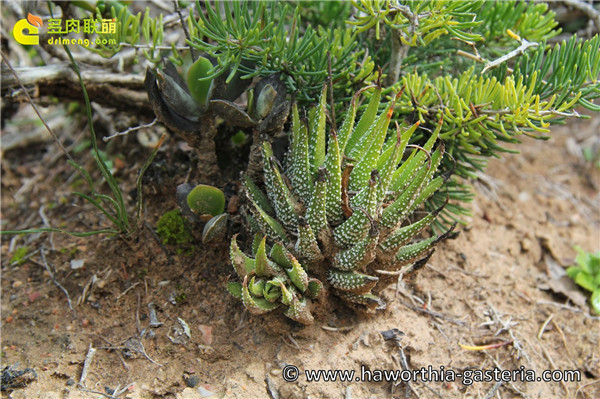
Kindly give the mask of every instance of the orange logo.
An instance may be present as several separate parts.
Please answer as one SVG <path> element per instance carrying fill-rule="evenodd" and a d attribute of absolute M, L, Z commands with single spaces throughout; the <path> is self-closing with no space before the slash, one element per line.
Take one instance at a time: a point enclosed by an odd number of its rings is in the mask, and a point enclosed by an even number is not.
<path fill-rule="evenodd" d="M 13 31 L 13 35 L 16 41 L 21 44 L 26 45 L 39 45 L 39 28 L 42 28 L 43 22 L 41 18 L 30 13 L 29 13 L 26 19 L 19 20 L 14 26 Z M 23 33 L 26 29 L 27 34 Z"/>

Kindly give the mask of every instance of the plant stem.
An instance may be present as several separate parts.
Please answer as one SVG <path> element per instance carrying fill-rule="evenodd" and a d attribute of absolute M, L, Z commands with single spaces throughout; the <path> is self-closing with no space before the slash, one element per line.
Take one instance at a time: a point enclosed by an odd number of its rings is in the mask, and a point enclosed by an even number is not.
<path fill-rule="evenodd" d="M 485 73 L 487 70 L 495 68 L 506 61 L 518 55 L 523 54 L 525 50 L 531 47 L 537 47 L 540 45 L 536 42 L 530 42 L 525 39 L 521 39 L 521 43 L 519 47 L 515 49 L 501 57 L 495 60 L 487 62 L 481 73 Z"/>
<path fill-rule="evenodd" d="M 399 79 L 402 63 L 403 60 L 407 54 L 409 47 L 401 42 L 400 38 L 401 32 L 399 31 L 392 31 L 391 36 L 392 46 L 389 73 L 386 79 L 386 85 L 391 86 L 396 83 Z"/>

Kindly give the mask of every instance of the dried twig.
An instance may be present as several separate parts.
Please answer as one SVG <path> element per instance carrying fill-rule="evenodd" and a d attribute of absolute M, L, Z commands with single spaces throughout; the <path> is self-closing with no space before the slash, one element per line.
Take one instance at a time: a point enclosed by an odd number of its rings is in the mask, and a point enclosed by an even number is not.
<path fill-rule="evenodd" d="M 353 330 L 355 327 L 356 326 L 338 327 L 332 327 L 324 325 L 320 327 L 326 331 L 339 332 L 344 332 Z"/>
<path fill-rule="evenodd" d="M 51 270 L 46 260 L 44 252 L 44 248 L 41 248 L 40 253 L 43 263 L 44 266 L 50 277 L 52 281 L 65 295 L 67 300 L 68 306 L 71 311 L 73 311 L 75 317 L 76 313 L 72 305 L 69 293 L 68 292 L 56 279 L 54 274 Z"/>
<path fill-rule="evenodd" d="M 144 77 L 139 75 L 107 72 L 99 69 L 81 71 L 82 77 L 90 94 L 94 97 L 94 101 L 100 104 L 112 107 L 121 107 L 126 110 L 146 111 L 150 116 L 151 108 L 144 87 Z M 80 100 L 81 92 L 73 89 L 74 85 L 79 88 L 78 78 L 68 63 L 61 63 L 39 67 L 28 67 L 12 68 L 3 52 L 2 57 L 13 74 L 3 73 L 1 77 L 3 93 L 16 88 L 20 88 L 28 102 L 33 103 L 26 85 L 36 85 L 39 89 L 39 95 L 51 95 Z M 39 116 L 39 111 L 35 108 Z M 49 130 L 54 137 L 55 135 Z"/>
<path fill-rule="evenodd" d="M 461 326 L 466 326 L 466 323 L 464 321 L 453 318 L 445 315 L 441 313 L 432 311 L 414 306 L 407 303 L 403 301 L 399 301 L 401 304 L 410 309 L 416 311 L 422 312 L 434 317 L 437 318 L 448 321 L 454 324 Z"/>
<path fill-rule="evenodd" d="M 80 379 L 78 383 L 78 386 L 83 387 L 89 371 L 90 365 L 92 361 L 96 351 L 95 347 L 94 349 L 91 343 L 90 343 L 88 351 L 85 359 L 84 362 L 82 373 Z"/>
<path fill-rule="evenodd" d="M 508 385 L 512 390 L 520 395 L 525 398 L 529 398 L 531 397 L 524 392 L 523 392 L 515 386 L 514 382 L 510 381 L 509 380 Z M 486 356 L 490 359 L 499 370 L 503 371 L 504 369 L 493 356 L 486 352 L 484 352 Z"/>
<path fill-rule="evenodd" d="M 600 320 L 600 316 L 591 316 L 587 314 L 584 310 L 571 306 L 564 304 L 557 303 L 552 301 L 544 300 L 540 300 L 535 303 L 537 304 L 548 305 L 550 305 L 555 306 L 564 309 L 577 313 L 582 313 L 582 316 L 589 319 L 596 320 Z"/>
<path fill-rule="evenodd" d="M 44 84 L 55 83 L 60 81 L 76 84 L 78 80 L 77 76 L 71 68 L 71 64 L 67 62 L 37 67 L 24 67 L 12 68 L 2 52 L 3 58 L 13 75 L 6 74 L 2 74 L 3 89 L 12 88 L 19 85 L 23 90 L 25 85 Z M 143 90 L 144 84 L 144 76 L 133 74 L 114 73 L 99 69 L 81 70 L 82 77 L 86 86 L 90 84 L 97 84 L 116 85 L 133 89 L 138 89 Z"/>
<path fill-rule="evenodd" d="M 300 350 L 302 349 L 296 340 L 292 337 L 290 333 L 288 333 L 287 336 L 283 337 L 281 337 L 283 342 L 288 346 L 295 349 Z M 291 342 L 289 342 L 284 338 L 286 338 Z"/>
<path fill-rule="evenodd" d="M 546 328 L 549 323 L 553 318 L 554 314 L 552 313 L 546 320 L 541 327 L 539 331 L 537 336 L 538 340 L 541 340 L 543 334 Z"/>
<path fill-rule="evenodd" d="M 549 362 L 553 370 L 558 370 L 553 360 L 546 349 L 543 345 L 541 347 L 543 352 L 545 356 Z M 569 391 L 568 388 L 565 383 L 564 380 L 560 380 L 561 385 L 565 391 L 566 392 L 566 396 L 564 397 L 570 397 Z"/>
<path fill-rule="evenodd" d="M 573 364 L 574 368 L 578 367 L 577 363 L 572 360 L 571 354 L 569 349 L 569 345 L 567 345 L 566 339 L 564 334 L 562 330 L 556 321 L 553 318 L 552 322 L 555 328 L 559 333 L 561 337 L 562 342 L 567 354 L 567 356 L 572 364 Z"/>
<path fill-rule="evenodd" d="M 96 349 L 99 349 L 112 350 L 119 358 L 124 368 L 128 371 L 130 370 L 130 366 L 127 364 L 122 356 L 116 349 L 119 349 L 114 344 L 103 336 L 98 334 L 95 334 L 96 336 L 104 341 L 109 345 L 111 346 L 107 347 L 100 347 Z"/>
<path fill-rule="evenodd" d="M 140 353 L 148 360 L 152 363 L 162 367 L 164 365 L 162 364 L 157 362 L 151 358 L 150 357 L 145 350 L 145 348 L 140 338 L 135 337 L 129 338 L 131 339 L 126 340 L 124 344 L 127 349 Z"/>
<path fill-rule="evenodd" d="M 496 393 L 496 392 L 500 387 L 503 383 L 503 381 L 497 381 L 487 393 L 484 398 L 485 399 L 492 399 Z"/>
<path fill-rule="evenodd" d="M 115 133 L 111 136 L 103 137 L 103 142 L 108 142 L 109 140 L 118 136 L 126 135 L 134 131 L 143 129 L 148 128 L 153 126 L 159 121 L 156 117 L 152 122 L 148 124 L 131 127 L 124 131 Z"/>
<path fill-rule="evenodd" d="M 0 51 L 2 58 L 14 77 L 14 79 L 9 75 L 3 76 L 1 78 L 4 88 L 10 87 L 10 83 L 18 85 L 23 91 L 26 97 L 40 120 L 50 134 L 61 150 L 70 161 L 75 162 L 69 153 L 65 148 L 54 131 L 50 127 L 45 120 L 38 108 L 33 101 L 27 90 L 25 88 L 24 84 L 28 83 L 25 77 L 22 79 L 13 67 L 8 59 L 2 51 Z M 62 69 L 71 72 L 75 77 L 75 74 L 70 70 L 68 66 L 63 65 Z M 17 69 L 23 70 L 23 68 L 19 68 Z"/>
<path fill-rule="evenodd" d="M 38 213 L 40 216 L 45 227 L 50 228 L 51 228 L 51 226 L 47 217 L 45 214 L 44 209 L 45 205 L 43 204 L 42 204 L 39 209 Z M 54 237 L 54 233 L 52 231 L 49 235 L 49 240 L 52 251 L 56 250 L 55 249 L 53 237 Z"/>
<path fill-rule="evenodd" d="M 575 393 L 575 396 L 573 397 L 577 398 L 579 396 L 579 392 L 583 392 L 583 388 L 600 382 L 600 379 L 596 379 L 578 387 Z"/>
<path fill-rule="evenodd" d="M 533 47 L 537 47 L 540 45 L 536 42 L 530 42 L 525 39 L 520 38 L 520 46 L 508 53 L 501 57 L 497 59 L 492 61 L 488 61 L 485 65 L 481 73 L 483 74 L 490 69 L 496 68 L 503 63 L 514 57 L 522 54 L 529 48 Z"/>
<path fill-rule="evenodd" d="M 119 301 L 119 299 L 125 295 L 131 290 L 137 286 L 137 285 L 141 283 L 138 281 L 133 284 L 124 291 L 118 295 L 115 301 Z"/>
<path fill-rule="evenodd" d="M 91 289 L 92 291 L 94 285 L 98 279 L 98 278 L 95 273 L 90 279 L 89 281 L 84 287 L 81 295 L 77 301 L 77 305 L 80 305 L 84 303 L 91 292 Z"/>
<path fill-rule="evenodd" d="M 144 222 L 144 226 L 151 234 L 157 243 L 164 253 L 167 259 L 168 265 L 170 265 L 174 262 L 172 257 L 165 246 L 162 242 L 161 238 L 158 235 L 152 228 L 148 222 Z M 188 176 L 189 174 L 189 170 L 188 170 Z"/>
<path fill-rule="evenodd" d="M 492 305 L 488 303 L 487 305 L 489 309 L 488 315 L 492 317 L 492 326 L 497 324 L 501 326 L 494 335 L 497 336 L 503 331 L 507 332 L 512 340 L 512 345 L 517 351 L 517 359 L 524 357 L 531 364 L 531 359 L 513 332 L 512 327 L 516 326 L 517 322 L 512 322 L 512 317 L 507 317 L 509 319 L 503 320 L 500 314 Z"/>

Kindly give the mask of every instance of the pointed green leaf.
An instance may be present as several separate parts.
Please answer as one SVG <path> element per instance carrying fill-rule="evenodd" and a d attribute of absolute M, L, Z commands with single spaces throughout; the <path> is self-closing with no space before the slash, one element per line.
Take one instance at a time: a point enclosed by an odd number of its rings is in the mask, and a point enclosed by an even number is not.
<path fill-rule="evenodd" d="M 265 141 L 263 144 L 263 156 L 265 183 L 267 188 L 267 194 L 274 207 L 278 219 L 289 231 L 294 231 L 297 223 L 296 206 L 293 196 L 284 181 L 283 177 L 274 161 L 272 148 L 269 142 Z"/>
<path fill-rule="evenodd" d="M 260 243 L 256 253 L 255 264 L 255 271 L 258 276 L 265 276 L 270 277 L 279 275 L 283 275 L 283 271 L 279 268 L 277 264 L 267 258 L 266 249 L 266 237 L 264 237 Z"/>
<path fill-rule="evenodd" d="M 344 300 L 349 302 L 362 305 L 366 307 L 370 310 L 378 310 L 385 309 L 386 305 L 384 301 L 379 297 L 375 295 L 370 293 L 364 294 L 357 294 L 349 292 L 339 291 L 336 294 Z"/>
<path fill-rule="evenodd" d="M 284 315 L 291 319 L 296 321 L 305 325 L 309 325 L 314 322 L 314 318 L 310 312 L 310 308 L 305 298 L 299 299 L 294 297 L 294 299 L 288 308 L 284 311 Z"/>
<path fill-rule="evenodd" d="M 247 175 L 244 178 L 244 184 L 245 190 L 248 196 L 256 203 L 268 214 L 272 216 L 275 216 L 275 211 L 272 207 L 270 202 L 267 197 L 256 185 Z"/>
<path fill-rule="evenodd" d="M 376 253 L 375 249 L 377 245 L 379 237 L 379 230 L 373 225 L 368 236 L 362 240 L 362 241 L 348 249 L 339 251 L 334 257 L 333 266 L 335 268 L 344 271 L 352 271 L 363 267 L 371 263 L 375 258 Z"/>
<path fill-rule="evenodd" d="M 253 272 L 255 269 L 255 260 L 249 257 L 242 252 L 239 248 L 236 240 L 237 234 L 232 237 L 230 248 L 230 258 L 236 272 L 240 278 L 244 278 L 247 274 Z"/>
<path fill-rule="evenodd" d="M 328 180 L 326 194 L 326 220 L 334 223 L 342 220 L 343 216 L 341 200 L 342 182 L 342 177 L 341 164 L 342 160 L 338 140 L 338 136 L 332 131 L 328 144 L 328 149 L 324 166 L 327 172 L 329 178 Z"/>
<path fill-rule="evenodd" d="M 280 304 L 270 302 L 263 298 L 254 298 L 249 291 L 247 284 L 248 276 L 246 276 L 242 285 L 242 300 L 245 306 L 251 314 L 258 315 L 264 314 L 277 308 Z"/>
<path fill-rule="evenodd" d="M 281 294 L 281 303 L 282 303 L 287 306 L 291 305 L 291 303 L 295 300 L 293 299 L 297 299 L 293 289 L 290 286 L 289 290 L 285 283 L 281 282 L 280 284 Z"/>
<path fill-rule="evenodd" d="M 350 137 L 353 130 L 356 116 L 357 108 L 356 95 L 352 100 L 349 108 L 346 112 L 344 119 L 340 128 L 337 133 L 338 145 L 340 154 L 343 154 L 347 143 Z"/>
<path fill-rule="evenodd" d="M 401 160 L 410 138 L 419 124 L 418 122 L 402 133 L 399 129 L 395 138 L 395 142 L 389 149 L 390 153 L 389 157 L 381 157 L 386 160 L 378 167 L 381 172 L 381 188 L 382 192 L 386 191 Z"/>
<path fill-rule="evenodd" d="M 312 181 L 308 153 L 308 133 L 306 124 L 300 121 L 297 105 L 295 103 L 292 109 L 292 135 L 290 139 L 290 154 L 288 158 L 290 161 L 288 168 L 288 175 L 295 191 L 305 203 L 308 203 L 312 190 Z"/>
<path fill-rule="evenodd" d="M 309 133 L 308 148 L 310 167 L 312 172 L 316 172 L 323 164 L 325 158 L 326 134 L 325 136 L 326 120 L 326 111 L 327 89 L 327 85 L 324 85 L 321 94 L 318 106 L 314 111 L 309 125 L 310 131 Z"/>
<path fill-rule="evenodd" d="M 321 232 L 328 227 L 326 212 L 326 193 L 327 187 L 326 168 L 319 168 L 318 177 L 314 189 L 306 214 L 306 219 L 315 235 L 318 237 Z"/>
<path fill-rule="evenodd" d="M 438 123 L 438 126 L 431 136 L 422 148 L 423 150 L 415 149 L 411 155 L 394 173 L 390 185 L 389 190 L 394 191 L 400 191 L 405 189 L 409 185 L 419 169 L 419 165 L 422 165 L 426 160 L 426 156 L 424 151 L 430 152 L 438 137 L 442 125 Z"/>
<path fill-rule="evenodd" d="M 321 281 L 317 279 L 313 278 L 312 278 L 308 280 L 308 287 L 307 292 L 306 292 L 309 297 L 314 299 L 318 297 L 320 293 L 323 289 L 323 285 Z"/>
<path fill-rule="evenodd" d="M 298 238 L 295 247 L 295 251 L 301 258 L 311 262 L 317 261 L 323 258 L 314 233 L 311 227 L 302 216 L 298 220 Z"/>
<path fill-rule="evenodd" d="M 256 280 L 256 276 L 252 276 L 249 286 L 249 290 L 253 297 L 262 297 L 263 295 L 263 291 L 265 287 L 265 281 L 261 279 Z"/>
<path fill-rule="evenodd" d="M 341 291 L 345 291 L 360 294 L 369 292 L 378 282 L 379 278 L 360 273 L 339 271 L 331 268 L 328 272 L 327 278 L 331 286 Z"/>
<path fill-rule="evenodd" d="M 353 155 L 357 150 L 359 141 L 364 137 L 369 129 L 373 124 L 377 115 L 378 110 L 381 97 L 381 88 L 376 88 L 365 111 L 362 115 L 347 143 L 344 147 L 342 144 L 340 148 L 344 148 L 344 152 L 348 157 L 354 158 Z M 362 149 L 358 149 L 359 152 Z"/>
<path fill-rule="evenodd" d="M 443 234 L 434 236 L 428 239 L 401 247 L 396 253 L 394 268 L 397 269 L 402 266 L 413 262 L 434 246 L 438 242 L 448 237 L 457 225 L 455 223 L 450 229 Z"/>
<path fill-rule="evenodd" d="M 354 211 L 350 218 L 334 229 L 334 236 L 337 243 L 341 246 L 348 246 L 356 244 L 365 237 L 368 232 L 370 224 L 369 218 L 360 208 L 364 209 L 369 215 L 374 215 L 378 206 L 377 195 L 377 172 L 375 169 L 371 174 L 368 185 L 363 191 L 368 191 L 360 198 L 364 198 L 364 202 L 357 201 Z M 357 197 L 362 194 L 360 192 Z"/>
<path fill-rule="evenodd" d="M 404 227 L 400 228 L 388 236 L 384 242 L 380 244 L 381 249 L 386 250 L 400 246 L 406 243 L 420 232 L 425 228 L 430 225 L 437 215 L 437 212 L 433 212 L 416 222 Z"/>
<path fill-rule="evenodd" d="M 242 300 L 242 284 L 238 282 L 227 282 L 227 289 L 230 294 L 234 297 L 238 299 Z"/>
<path fill-rule="evenodd" d="M 425 179 L 428 174 L 429 170 L 426 165 L 423 165 L 416 176 L 398 198 L 382 212 L 381 225 L 387 228 L 393 228 L 406 219 L 412 212 L 411 207 L 418 196 L 421 188 Z"/>
<path fill-rule="evenodd" d="M 263 295 L 266 300 L 270 302 L 274 302 L 278 300 L 281 296 L 281 290 L 280 286 L 281 280 L 281 276 L 267 282 L 263 291 Z"/>
<path fill-rule="evenodd" d="M 278 241 L 280 240 L 287 241 L 287 236 L 285 230 L 281 224 L 274 218 L 270 216 L 261 208 L 254 202 L 252 198 L 248 194 L 248 198 L 250 202 L 250 211 L 255 220 L 260 227 L 262 232 L 267 235 L 268 238 L 274 241 Z"/>
<path fill-rule="evenodd" d="M 262 240 L 263 240 L 264 236 L 264 235 L 259 233 L 255 233 L 252 244 L 252 255 L 256 257 L 257 252 Z"/>
<path fill-rule="evenodd" d="M 393 111 L 395 101 L 391 101 L 386 108 L 375 121 L 366 134 L 364 138 L 359 141 L 360 151 L 355 151 L 351 157 L 359 160 L 353 169 L 350 177 L 349 186 L 350 190 L 358 191 L 366 186 L 371 171 L 376 168 L 378 159 L 387 134 L 388 128 Z"/>
<path fill-rule="evenodd" d="M 272 247 L 270 253 L 270 258 L 283 268 L 286 269 L 293 267 L 293 262 L 295 259 L 294 255 L 287 250 L 281 243 L 275 243 Z"/>
<path fill-rule="evenodd" d="M 295 286 L 303 293 L 305 292 L 308 286 L 308 276 L 306 272 L 300 263 L 294 258 L 292 264 L 292 268 L 286 270 L 287 275 Z"/>

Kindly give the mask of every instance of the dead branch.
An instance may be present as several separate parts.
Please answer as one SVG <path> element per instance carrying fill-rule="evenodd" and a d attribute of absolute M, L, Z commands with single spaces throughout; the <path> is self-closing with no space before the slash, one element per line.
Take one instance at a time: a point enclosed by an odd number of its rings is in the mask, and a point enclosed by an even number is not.
<path fill-rule="evenodd" d="M 107 72 L 101 69 L 95 68 L 82 70 L 82 76 L 87 90 L 94 101 L 102 105 L 138 113 L 141 111 L 149 116 L 153 116 L 144 86 L 144 77 L 139 75 Z M 36 94 L 40 96 L 51 95 L 81 101 L 81 91 L 79 87 L 77 76 L 67 62 L 39 67 L 27 67 L 13 68 L 22 84 L 29 87 L 34 86 Z M 20 94 L 20 85 L 14 74 L 3 68 L 1 73 L 2 87 L 1 94 L 10 100 L 17 102 L 22 101 Z"/>
<path fill-rule="evenodd" d="M 596 25 L 596 29 L 600 31 L 600 11 L 595 8 L 591 5 L 583 1 L 579 0 L 562 0 L 562 2 L 570 7 L 574 8 L 581 11 L 587 15 Z"/>

